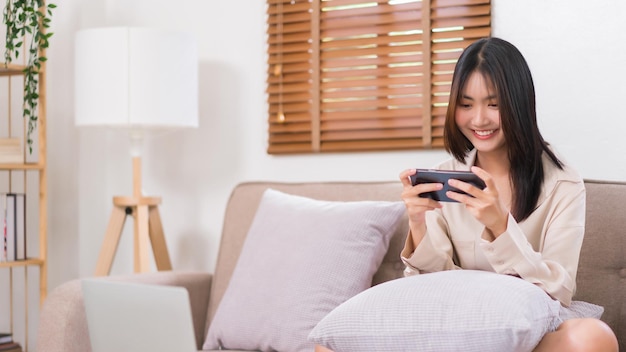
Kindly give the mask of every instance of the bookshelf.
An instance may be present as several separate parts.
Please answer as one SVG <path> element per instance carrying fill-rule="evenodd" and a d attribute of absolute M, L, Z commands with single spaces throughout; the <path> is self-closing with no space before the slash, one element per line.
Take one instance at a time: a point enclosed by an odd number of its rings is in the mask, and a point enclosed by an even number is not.
<path fill-rule="evenodd" d="M 29 204 L 27 208 L 25 226 L 27 246 L 26 259 L 11 261 L 0 260 L 0 277 L 4 280 L 0 285 L 0 297 L 5 298 L 0 305 L 0 317 L 6 319 L 0 327 L 0 332 L 9 332 L 13 334 L 14 341 L 19 342 L 25 352 L 32 350 L 36 335 L 36 319 L 28 319 L 38 315 L 39 309 L 47 294 L 47 208 L 46 161 L 46 92 L 45 63 L 43 63 L 39 73 L 39 92 L 37 128 L 31 137 L 34 141 L 32 154 L 29 152 L 26 140 L 27 123 L 22 116 L 23 66 L 18 64 L 6 65 L 0 61 L 0 125 L 1 139 L 20 138 L 22 162 L 0 162 L 0 185 L 4 188 L 1 192 L 17 192 L 24 193 Z"/>

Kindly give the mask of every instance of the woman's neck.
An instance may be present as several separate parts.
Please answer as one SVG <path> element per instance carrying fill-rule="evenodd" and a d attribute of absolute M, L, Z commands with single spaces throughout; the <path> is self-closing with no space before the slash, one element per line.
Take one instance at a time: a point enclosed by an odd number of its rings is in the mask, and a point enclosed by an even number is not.
<path fill-rule="evenodd" d="M 498 152 L 482 152 L 478 151 L 476 157 L 475 165 L 481 168 L 491 174 L 492 176 L 497 177 L 504 176 L 508 177 L 510 172 L 510 163 L 506 151 Z"/>
<path fill-rule="evenodd" d="M 486 153 L 477 152 L 475 164 L 487 172 L 491 175 L 498 191 L 499 197 L 510 210 L 512 207 L 514 196 L 513 187 L 510 172 L 510 162 L 508 158 L 508 154 L 505 152 L 498 153 L 494 152 Z"/>

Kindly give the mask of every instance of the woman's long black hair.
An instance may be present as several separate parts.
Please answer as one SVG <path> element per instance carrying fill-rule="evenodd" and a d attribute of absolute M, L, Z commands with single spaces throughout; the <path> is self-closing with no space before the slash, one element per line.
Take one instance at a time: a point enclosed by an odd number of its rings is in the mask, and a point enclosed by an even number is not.
<path fill-rule="evenodd" d="M 463 135 L 456 124 L 455 113 L 466 83 L 471 74 L 475 72 L 482 74 L 486 81 L 491 83 L 496 92 L 501 121 L 501 128 L 504 134 L 511 168 L 510 176 L 513 190 L 513 196 L 511 213 L 517 221 L 525 220 L 536 207 L 544 178 L 542 155 L 545 152 L 549 158 L 560 170 L 564 165 L 551 150 L 539 131 L 536 116 L 535 91 L 530 70 L 523 56 L 515 46 L 504 40 L 492 37 L 478 40 L 466 48 L 457 62 L 454 72 L 444 130 L 445 149 L 456 159 L 463 163 L 468 153 L 475 146 Z"/>

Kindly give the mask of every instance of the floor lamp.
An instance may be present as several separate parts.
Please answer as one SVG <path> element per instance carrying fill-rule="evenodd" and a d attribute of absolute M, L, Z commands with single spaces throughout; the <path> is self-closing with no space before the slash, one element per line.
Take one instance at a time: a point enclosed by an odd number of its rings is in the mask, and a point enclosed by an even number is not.
<path fill-rule="evenodd" d="M 150 247 L 153 253 L 157 270 L 168 270 L 172 268 L 158 209 L 161 197 L 144 197 L 141 188 L 141 152 L 144 136 L 173 129 L 198 126 L 198 58 L 196 44 L 191 34 L 181 32 L 147 28 L 119 27 L 107 27 L 81 30 L 75 36 L 75 121 L 77 126 L 100 126 L 118 128 L 128 133 L 130 137 L 133 177 L 133 194 L 129 196 L 117 196 L 113 198 L 113 208 L 98 259 L 95 276 L 109 275 L 127 215 L 134 219 L 134 272 L 144 272 L 150 269 Z"/>

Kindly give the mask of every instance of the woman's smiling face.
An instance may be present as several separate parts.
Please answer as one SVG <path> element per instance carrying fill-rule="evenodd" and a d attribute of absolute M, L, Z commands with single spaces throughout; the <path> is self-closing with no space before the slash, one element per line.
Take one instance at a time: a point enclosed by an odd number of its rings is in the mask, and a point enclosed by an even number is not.
<path fill-rule="evenodd" d="M 495 90 L 488 80 L 479 72 L 474 71 L 467 80 L 455 112 L 455 120 L 456 124 L 460 130 L 479 152 L 502 152 L 506 147 L 504 134 L 501 128 L 501 121 L 497 98 Z"/>

